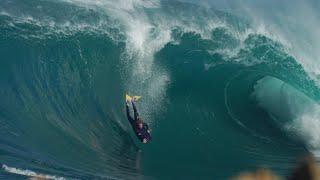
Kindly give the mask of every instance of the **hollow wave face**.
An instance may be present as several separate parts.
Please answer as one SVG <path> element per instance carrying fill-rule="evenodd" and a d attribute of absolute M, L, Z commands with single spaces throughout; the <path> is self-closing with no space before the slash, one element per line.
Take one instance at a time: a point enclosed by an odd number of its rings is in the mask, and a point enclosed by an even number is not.
<path fill-rule="evenodd" d="M 262 165 L 285 175 L 292 169 L 298 156 L 310 151 L 316 154 L 320 147 L 318 143 L 319 89 L 315 80 L 299 61 L 292 55 L 283 42 L 233 14 L 192 4 L 172 1 L 145 1 L 139 0 L 117 1 L 90 1 L 74 0 L 52 1 L 31 1 L 25 2 L 4 0 L 0 2 L 0 52 L 1 56 L 0 77 L 0 148 L 1 178 L 26 176 L 59 179 L 174 179 L 178 178 L 191 179 L 227 178 L 245 169 L 253 169 Z M 138 105 L 141 116 L 152 128 L 153 140 L 150 144 L 142 145 L 137 141 L 125 117 L 123 97 L 125 93 L 135 94 L 144 96 Z"/>

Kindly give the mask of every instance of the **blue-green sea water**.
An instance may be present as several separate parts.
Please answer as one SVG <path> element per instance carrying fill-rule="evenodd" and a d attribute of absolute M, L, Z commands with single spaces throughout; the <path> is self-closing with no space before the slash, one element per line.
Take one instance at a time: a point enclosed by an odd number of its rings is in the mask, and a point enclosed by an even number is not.
<path fill-rule="evenodd" d="M 241 172 L 263 167 L 285 176 L 295 167 L 297 159 L 307 153 L 312 153 L 317 156 L 320 149 L 320 101 L 318 53 L 317 49 L 320 36 L 317 32 L 318 4 L 311 2 L 284 2 L 277 4 L 248 1 L 244 4 L 228 1 L 207 1 L 199 2 L 128 0 L 0 0 L 0 162 L 1 166 L 0 177 L 7 179 L 24 179 L 32 177 L 42 177 L 53 179 L 225 179 Z M 141 116 L 152 128 L 153 141 L 145 146 L 138 142 L 125 116 L 124 93 L 144 96 L 138 105 Z"/>

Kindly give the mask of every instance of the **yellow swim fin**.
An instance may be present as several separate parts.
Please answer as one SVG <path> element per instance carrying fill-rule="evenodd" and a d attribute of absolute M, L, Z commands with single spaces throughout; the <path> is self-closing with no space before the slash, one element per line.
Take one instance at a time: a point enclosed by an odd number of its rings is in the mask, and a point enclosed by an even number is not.
<path fill-rule="evenodd" d="M 126 95 L 125 99 L 126 97 L 126 102 L 134 100 L 135 101 L 139 101 L 137 100 L 141 99 L 141 96 L 129 96 L 127 93 Z"/>
<path fill-rule="evenodd" d="M 134 96 L 132 97 L 134 101 L 138 101 L 141 97 L 142 96 Z"/>
<path fill-rule="evenodd" d="M 127 94 L 126 93 L 125 99 L 126 97 L 126 102 L 133 100 L 132 99 L 132 97 Z"/>

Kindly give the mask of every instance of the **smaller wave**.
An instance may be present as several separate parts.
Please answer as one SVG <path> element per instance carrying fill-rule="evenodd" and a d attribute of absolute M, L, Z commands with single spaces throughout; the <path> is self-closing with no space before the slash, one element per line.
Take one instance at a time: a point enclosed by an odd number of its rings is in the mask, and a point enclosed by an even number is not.
<path fill-rule="evenodd" d="M 67 179 L 63 177 L 53 176 L 54 175 L 41 174 L 35 172 L 27 169 L 26 170 L 20 169 L 14 167 L 10 167 L 4 164 L 3 163 L 2 167 L 5 171 L 9 173 L 16 174 L 20 175 L 27 176 L 35 178 L 47 179 L 60 180 L 64 180 Z"/>

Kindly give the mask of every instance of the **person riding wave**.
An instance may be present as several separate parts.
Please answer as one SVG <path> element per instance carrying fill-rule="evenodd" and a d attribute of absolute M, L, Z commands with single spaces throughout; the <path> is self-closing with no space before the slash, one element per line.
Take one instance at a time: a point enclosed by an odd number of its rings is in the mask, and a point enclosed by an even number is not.
<path fill-rule="evenodd" d="M 151 130 L 147 124 L 148 123 L 144 123 L 142 119 L 140 117 L 135 104 L 134 102 L 135 100 L 134 98 L 131 100 L 127 100 L 126 103 L 126 109 L 127 117 L 129 121 L 132 126 L 135 133 L 138 138 L 142 143 L 146 143 L 150 142 L 152 138 L 151 135 Z M 130 101 L 131 101 L 134 112 L 134 118 L 130 115 L 130 111 L 129 106 Z"/>

